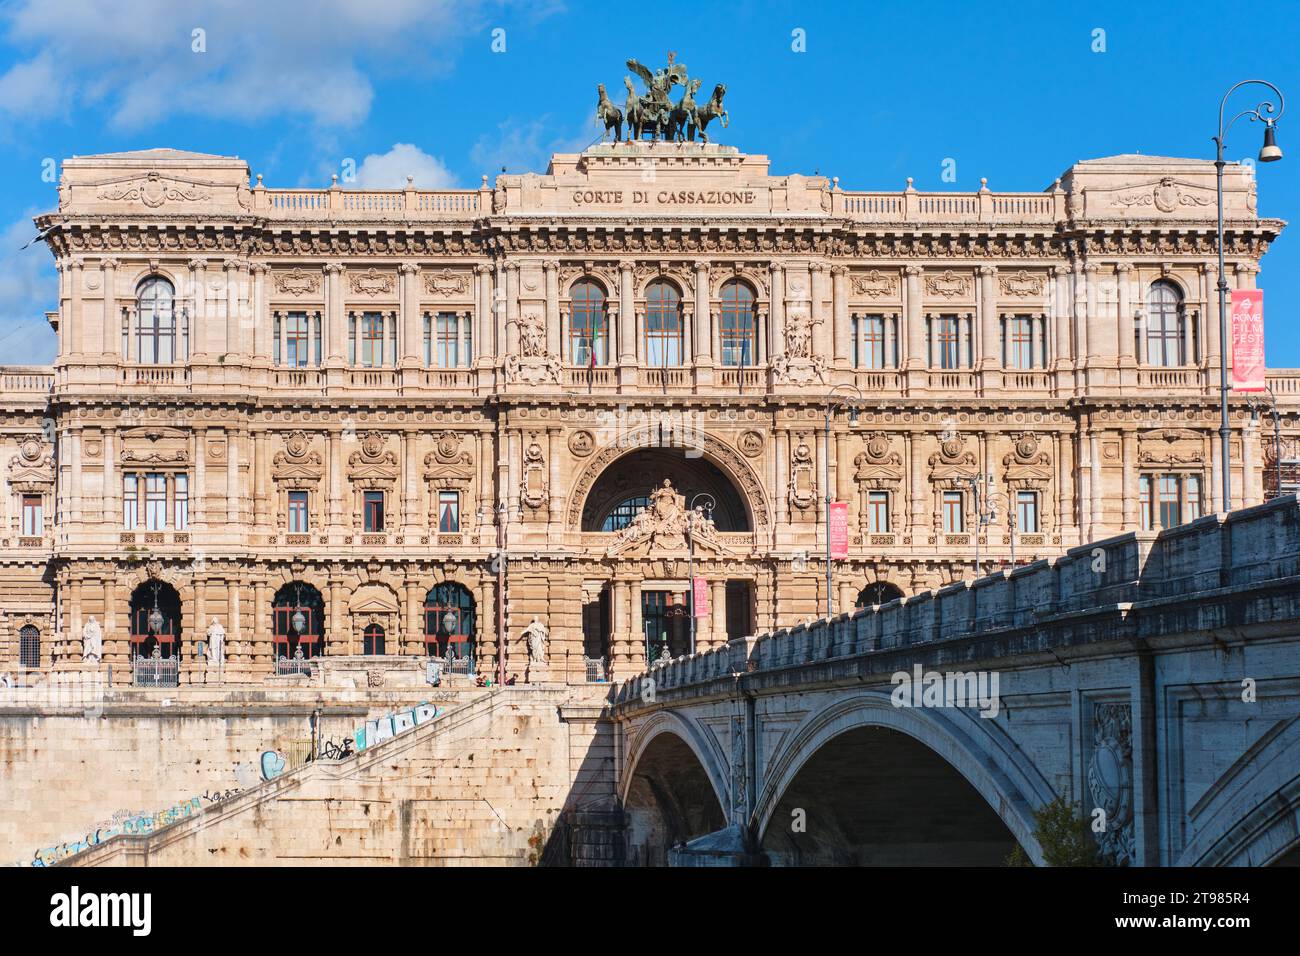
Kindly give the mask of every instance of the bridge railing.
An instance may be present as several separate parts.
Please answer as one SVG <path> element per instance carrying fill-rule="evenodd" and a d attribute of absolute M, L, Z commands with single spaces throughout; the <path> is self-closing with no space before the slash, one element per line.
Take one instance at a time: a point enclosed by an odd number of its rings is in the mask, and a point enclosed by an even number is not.
<path fill-rule="evenodd" d="M 1258 506 L 1226 514 L 1209 515 L 1188 524 L 1159 532 L 1133 532 L 1078 547 L 1062 555 L 829 618 L 816 619 L 656 665 L 618 685 L 615 706 L 652 700 L 661 691 L 838 658 L 972 636 L 1031 629 L 1050 616 L 1113 613 L 1117 606 L 1300 576 L 1300 509 L 1295 496 L 1285 496 Z"/>

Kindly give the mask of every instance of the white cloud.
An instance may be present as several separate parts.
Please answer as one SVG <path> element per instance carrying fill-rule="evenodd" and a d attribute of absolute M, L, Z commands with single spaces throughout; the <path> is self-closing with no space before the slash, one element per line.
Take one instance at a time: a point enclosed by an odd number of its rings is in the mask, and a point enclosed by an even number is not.
<path fill-rule="evenodd" d="M 58 284 L 50 252 L 44 243 L 38 242 L 20 250 L 38 232 L 29 213 L 0 231 L 0 362 L 6 365 L 44 364 L 53 361 L 57 351 L 56 336 L 45 320 L 44 313 L 57 308 Z"/>
<path fill-rule="evenodd" d="M 481 137 L 471 150 L 471 159 L 491 179 L 505 167 L 508 173 L 545 172 L 552 154 L 578 152 L 600 138 L 601 131 L 591 119 L 585 127 L 580 123 L 561 127 L 547 114 L 530 121 L 522 121 L 512 117 L 498 125 L 497 135 Z"/>
<path fill-rule="evenodd" d="M 397 189 L 405 187 L 407 175 L 412 176 L 414 187 L 424 189 L 437 189 L 452 188 L 456 186 L 455 177 L 441 160 L 426 153 L 412 144 L 398 143 L 385 153 L 367 155 L 357 170 L 356 187 L 370 189 Z"/>
<path fill-rule="evenodd" d="M 113 126 L 134 130 L 180 114 L 244 121 L 294 114 L 324 125 L 351 126 L 367 117 L 374 93 L 367 71 L 430 73 L 447 67 L 447 50 L 480 30 L 487 44 L 485 7 L 500 8 L 486 0 L 386 0 L 382 3 L 358 3 L 353 0 L 316 0 L 311 5 L 247 0 L 182 4 L 169 0 L 120 0 L 110 5 L 81 0 L 21 0 L 0 14 L 7 23 L 7 40 L 13 47 L 33 52 L 0 76 L 0 114 L 15 118 L 44 118 L 65 104 L 103 108 Z M 195 30 L 203 30 L 204 53 L 193 51 Z"/>

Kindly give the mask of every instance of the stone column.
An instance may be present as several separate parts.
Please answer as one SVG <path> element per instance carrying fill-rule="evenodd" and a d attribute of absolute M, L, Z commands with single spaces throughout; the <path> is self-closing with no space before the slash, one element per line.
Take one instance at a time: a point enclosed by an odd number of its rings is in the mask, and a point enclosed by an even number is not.
<path fill-rule="evenodd" d="M 405 581 L 405 616 L 403 623 L 402 654 L 412 656 L 423 653 L 423 635 L 420 623 L 422 604 L 418 591 L 418 583 L 408 569 L 408 575 Z"/>
<path fill-rule="evenodd" d="M 925 323 L 923 309 L 922 276 L 922 267 L 911 264 L 904 269 L 905 277 L 905 330 L 906 354 L 902 366 L 907 369 L 925 369 L 928 365 Z"/>
<path fill-rule="evenodd" d="M 259 577 L 253 584 L 253 602 L 251 627 L 252 633 L 252 641 L 248 656 L 249 670 L 254 671 L 259 669 L 258 665 L 271 661 L 273 654 L 270 626 L 272 613 L 270 605 L 272 600 L 268 593 L 268 583 Z"/>
<path fill-rule="evenodd" d="M 822 262 L 812 262 L 810 266 L 810 283 L 811 313 L 814 320 L 813 343 L 813 354 L 825 357 L 834 356 L 834 346 L 830 343 L 835 336 L 833 302 L 831 315 L 827 315 L 826 302 L 829 297 L 827 285 L 827 267 Z"/>
<path fill-rule="evenodd" d="M 422 345 L 423 346 L 421 298 L 419 290 L 420 268 L 416 263 L 401 263 L 399 268 L 401 331 L 400 357 L 402 367 L 419 367 L 423 365 Z"/>
<path fill-rule="evenodd" d="M 328 341 L 326 361 L 326 366 L 339 367 L 346 363 L 346 320 L 342 278 L 344 267 L 338 263 L 329 263 L 324 268 L 326 278 L 325 309 L 326 336 Z"/>
<path fill-rule="evenodd" d="M 557 357 L 561 355 L 561 326 L 559 314 L 559 298 L 558 261 L 548 260 L 543 263 L 544 272 L 546 337 L 547 347 L 550 354 Z"/>
<path fill-rule="evenodd" d="M 713 350 L 714 330 L 709 283 L 709 263 L 705 261 L 695 261 L 694 266 L 695 285 L 694 292 L 694 318 L 692 326 L 692 339 L 694 350 L 694 360 L 697 382 L 703 385 L 711 384 L 713 380 L 714 355 Z"/>
<path fill-rule="evenodd" d="M 1136 359 L 1131 280 L 1132 265 L 1122 262 L 1115 266 L 1116 274 L 1118 311 L 1117 324 L 1117 351 L 1120 368 L 1125 369 L 1134 368 Z"/>
<path fill-rule="evenodd" d="M 245 354 L 245 337 L 243 333 L 245 316 L 241 291 L 243 276 L 242 264 L 236 259 L 225 259 L 223 264 L 226 298 L 226 341 L 225 345 L 226 363 L 242 364 Z"/>
<path fill-rule="evenodd" d="M 1136 469 L 1137 463 L 1137 443 L 1136 432 L 1132 429 L 1123 429 L 1122 434 L 1122 498 L 1123 504 L 1122 531 L 1136 530 L 1139 523 L 1139 500 Z"/>
<path fill-rule="evenodd" d="M 328 436 L 327 451 L 328 483 L 328 525 L 332 528 L 337 528 L 342 522 L 342 462 L 341 437 L 338 431 L 331 431 Z"/>
<path fill-rule="evenodd" d="M 194 486 L 191 497 L 192 523 L 197 526 L 202 526 L 207 522 L 206 479 L 206 427 L 196 427 L 194 431 L 194 448 L 193 452 L 194 472 Z"/>
<path fill-rule="evenodd" d="M 548 522 L 553 532 L 557 534 L 562 531 L 563 493 L 563 485 L 561 477 L 561 428 L 557 426 L 547 427 L 548 448 L 547 453 L 547 463 L 549 470 L 548 483 L 549 487 Z"/>
<path fill-rule="evenodd" d="M 629 654 L 633 672 L 641 670 L 644 664 L 645 650 L 644 628 L 642 620 L 642 584 L 640 580 L 629 581 L 629 617 L 630 647 Z"/>
<path fill-rule="evenodd" d="M 783 264 L 778 261 L 770 263 L 771 275 L 771 292 L 769 329 L 767 353 L 768 362 L 785 352 L 785 277 Z"/>
<path fill-rule="evenodd" d="M 849 268 L 843 264 L 831 267 L 834 326 L 834 363 L 837 368 L 847 369 L 851 363 L 852 326 L 849 305 Z"/>
<path fill-rule="evenodd" d="M 239 435 L 237 427 L 227 427 L 225 431 L 227 474 L 225 498 L 227 521 L 232 528 L 236 527 L 239 522 L 239 506 L 240 492 L 238 463 L 239 451 Z"/>
<path fill-rule="evenodd" d="M 633 272 L 634 263 L 628 259 L 619 262 L 620 275 L 619 298 L 618 360 L 620 366 L 635 366 L 637 362 L 635 307 Z"/>
<path fill-rule="evenodd" d="M 1068 303 L 1069 275 L 1066 266 L 1057 264 L 1052 271 L 1052 321 L 1055 332 L 1055 368 L 1062 368 L 1073 359 L 1073 351 L 1071 345 L 1071 324 Z"/>
<path fill-rule="evenodd" d="M 909 469 L 908 473 L 910 502 L 908 522 L 909 533 L 917 537 L 912 544 L 917 545 L 922 543 L 919 539 L 925 534 L 925 523 L 926 477 L 924 471 L 924 448 L 921 434 L 913 432 L 906 436 L 909 456 Z"/>
<path fill-rule="evenodd" d="M 727 642 L 728 638 L 726 626 L 726 580 L 716 580 L 709 583 L 711 594 L 711 613 L 710 646 L 717 647 Z"/>
<path fill-rule="evenodd" d="M 472 338 L 475 355 L 475 366 L 486 364 L 488 357 L 498 355 L 499 348 L 495 338 L 495 329 L 491 320 L 493 315 L 492 304 L 491 269 L 487 264 L 479 264 L 474 266 L 475 284 L 475 324 Z"/>
<path fill-rule="evenodd" d="M 505 267 L 506 271 L 506 309 L 507 353 L 513 355 L 520 355 L 520 340 L 518 296 L 519 292 L 519 265 L 514 262 L 508 262 Z"/>
<path fill-rule="evenodd" d="M 121 340 L 120 318 L 117 303 L 117 270 L 121 261 L 113 257 L 106 257 L 101 262 L 103 297 L 103 328 L 102 353 L 107 361 L 116 364 Z"/>
<path fill-rule="evenodd" d="M 996 280 L 997 269 L 992 266 L 981 266 L 976 270 L 978 284 L 977 315 L 980 326 L 980 354 L 977 366 L 982 369 L 999 369 L 1004 365 L 1001 344 L 1001 317 L 997 311 Z"/>
<path fill-rule="evenodd" d="M 253 526 L 259 528 L 264 527 L 267 522 L 268 484 L 265 478 L 268 463 L 267 434 L 263 429 L 253 433 L 253 459 L 251 471 L 251 478 L 253 489 Z"/>

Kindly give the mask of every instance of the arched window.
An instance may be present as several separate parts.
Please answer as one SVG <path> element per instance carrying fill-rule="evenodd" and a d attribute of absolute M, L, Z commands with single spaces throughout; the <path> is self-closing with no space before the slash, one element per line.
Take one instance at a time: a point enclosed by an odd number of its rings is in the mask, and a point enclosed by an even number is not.
<path fill-rule="evenodd" d="M 363 655 L 382 655 L 386 654 L 385 645 L 385 628 L 376 622 L 365 626 L 363 633 Z"/>
<path fill-rule="evenodd" d="M 591 280 L 583 279 L 574 284 L 570 291 L 569 352 L 571 363 L 576 366 L 603 365 L 608 364 L 608 322 L 605 293 L 599 285 Z"/>
<path fill-rule="evenodd" d="M 472 596 L 466 586 L 453 582 L 442 582 L 427 592 L 424 607 L 424 636 L 427 653 L 432 656 L 443 656 L 454 655 L 457 659 L 473 661 L 475 626 L 475 604 Z"/>
<path fill-rule="evenodd" d="M 35 669 L 40 667 L 41 660 L 40 647 L 40 636 L 38 628 L 30 624 L 21 628 L 19 632 L 19 666 L 23 668 Z"/>
<path fill-rule="evenodd" d="M 855 603 L 855 608 L 861 608 L 888 603 L 904 596 L 902 590 L 890 582 L 878 581 L 867 585 L 858 594 Z"/>
<path fill-rule="evenodd" d="M 1147 364 L 1155 366 L 1177 366 L 1187 364 L 1187 354 L 1186 319 L 1182 293 L 1173 283 L 1162 280 L 1152 284 L 1148 292 L 1146 324 Z"/>
<path fill-rule="evenodd" d="M 134 359 L 143 364 L 164 364 L 186 359 L 188 352 L 188 329 L 187 316 L 183 309 L 178 319 L 173 286 L 166 278 L 155 276 L 147 279 L 138 287 L 137 300 L 134 356 L 130 355 L 129 329 L 123 329 L 124 357 Z"/>
<path fill-rule="evenodd" d="M 649 284 L 646 290 L 645 333 L 645 362 L 652 367 L 664 367 L 679 366 L 682 362 L 684 334 L 680 295 L 676 287 L 666 280 L 655 280 Z"/>
<path fill-rule="evenodd" d="M 290 582 L 277 590 L 272 603 L 272 631 L 274 654 L 277 658 L 281 657 L 293 659 L 301 648 L 304 659 L 319 656 L 323 653 L 324 605 L 320 592 L 313 586 L 300 582 Z"/>
<path fill-rule="evenodd" d="M 727 280 L 721 289 L 720 318 L 720 343 L 722 364 L 726 366 L 753 366 L 758 358 L 757 322 L 754 292 L 748 284 L 738 279 Z"/>

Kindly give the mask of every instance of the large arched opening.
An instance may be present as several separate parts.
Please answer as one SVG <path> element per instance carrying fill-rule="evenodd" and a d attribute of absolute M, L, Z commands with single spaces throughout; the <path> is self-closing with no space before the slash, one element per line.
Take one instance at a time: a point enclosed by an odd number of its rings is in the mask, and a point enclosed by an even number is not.
<path fill-rule="evenodd" d="M 726 822 L 724 809 L 707 771 L 691 746 L 675 733 L 663 730 L 650 740 L 637 761 L 624 798 L 624 808 L 629 820 L 628 835 L 629 861 L 637 865 L 664 866 L 668 864 L 668 851 L 675 846 L 722 829 Z"/>
<path fill-rule="evenodd" d="M 663 501 L 650 508 L 657 493 L 671 492 L 669 510 L 677 514 L 694 508 L 713 522 L 713 530 L 722 534 L 751 532 L 755 525 L 750 501 L 736 479 L 706 453 L 693 454 L 690 438 L 666 425 L 662 433 L 643 435 L 656 443 L 631 450 L 611 462 L 595 476 L 581 505 L 581 531 L 609 534 L 611 547 L 618 547 L 619 535 L 637 532 L 632 525 L 642 515 L 650 529 L 671 525 L 677 531 L 660 537 L 643 536 L 649 545 L 687 551 L 688 539 L 681 532 L 685 524 L 662 512 Z M 630 623 L 634 658 L 653 662 L 666 652 L 677 658 L 699 647 L 691 632 L 691 603 L 685 566 L 668 581 L 659 574 L 638 575 L 636 567 L 623 569 L 634 579 L 642 577 L 634 596 L 624 595 L 620 606 L 614 599 L 612 583 L 586 587 L 583 614 L 583 653 L 587 659 L 604 659 L 609 655 L 616 616 Z M 735 575 L 722 582 L 715 576 L 705 584 L 710 609 L 695 616 L 708 618 L 708 638 L 717 643 L 754 633 L 756 621 L 756 582 L 748 575 Z M 643 550 L 638 556 L 619 551 L 617 560 L 636 562 L 647 554 Z"/>
<path fill-rule="evenodd" d="M 323 597 L 318 589 L 304 582 L 294 581 L 284 585 L 275 593 L 272 604 L 272 638 L 276 660 L 311 659 L 324 653 L 325 614 Z"/>
<path fill-rule="evenodd" d="M 165 581 L 151 580 L 142 583 L 133 590 L 130 600 L 130 641 L 132 658 L 179 660 L 181 653 L 181 599 L 175 588 Z"/>
<path fill-rule="evenodd" d="M 942 865 L 996 866 L 1002 864 L 1018 844 L 1011 831 L 972 784 L 937 753 L 909 734 L 882 726 L 858 726 L 829 739 L 802 765 L 783 793 L 767 823 L 760 846 L 774 865 L 905 865 L 909 866 Z"/>

